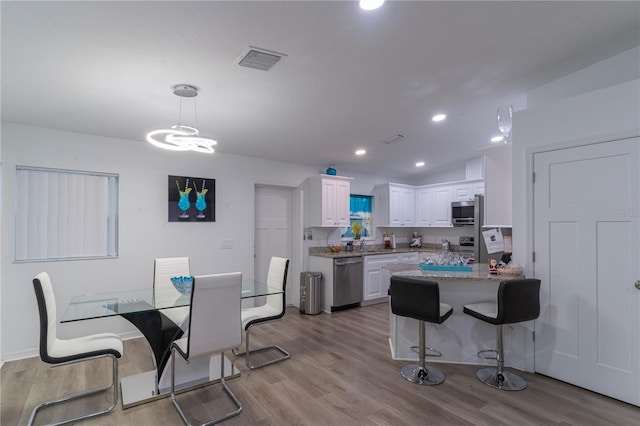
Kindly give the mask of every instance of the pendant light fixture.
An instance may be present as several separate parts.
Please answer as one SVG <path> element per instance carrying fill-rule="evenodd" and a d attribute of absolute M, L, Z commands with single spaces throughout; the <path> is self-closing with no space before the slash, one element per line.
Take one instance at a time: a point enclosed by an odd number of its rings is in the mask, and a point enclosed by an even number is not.
<path fill-rule="evenodd" d="M 498 107 L 497 112 L 497 120 L 498 128 L 502 135 L 505 144 L 510 143 L 510 134 L 512 129 L 512 125 L 513 107 L 509 105 Z"/>
<path fill-rule="evenodd" d="M 179 115 L 178 124 L 174 125 L 169 128 L 163 128 L 150 131 L 146 136 L 146 140 L 155 146 L 165 149 L 179 151 L 186 151 L 191 150 L 204 153 L 214 153 L 214 148 L 212 147 L 218 143 L 214 140 L 200 135 L 197 127 L 188 126 L 181 123 L 182 117 L 182 102 L 183 98 L 193 98 L 193 104 L 195 120 L 195 125 L 198 126 L 195 98 L 197 95 L 197 88 L 190 85 L 178 85 L 174 87 L 173 93 L 180 98 Z"/>

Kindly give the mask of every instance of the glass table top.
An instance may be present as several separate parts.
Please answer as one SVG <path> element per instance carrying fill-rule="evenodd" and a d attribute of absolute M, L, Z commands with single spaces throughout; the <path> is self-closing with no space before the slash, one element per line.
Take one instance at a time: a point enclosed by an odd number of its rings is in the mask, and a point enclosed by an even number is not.
<path fill-rule="evenodd" d="M 190 293 L 182 294 L 170 287 L 154 291 L 153 288 L 134 290 L 126 290 L 107 293 L 79 295 L 72 298 L 61 319 L 61 323 L 97 318 L 151 311 L 177 307 L 189 306 L 191 297 Z M 275 288 L 254 280 L 243 278 L 241 299 L 246 299 L 276 294 L 282 294 L 283 290 Z"/>

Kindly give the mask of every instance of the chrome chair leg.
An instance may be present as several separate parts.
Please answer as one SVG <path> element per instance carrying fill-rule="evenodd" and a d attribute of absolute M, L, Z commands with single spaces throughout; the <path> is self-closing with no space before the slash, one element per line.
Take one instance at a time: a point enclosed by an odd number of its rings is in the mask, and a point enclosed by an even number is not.
<path fill-rule="evenodd" d="M 245 332 L 245 351 L 239 351 L 238 348 L 232 350 L 232 353 L 237 356 L 245 356 L 246 364 L 248 369 L 252 370 L 276 363 L 290 358 L 290 353 L 285 350 L 281 347 L 277 345 L 272 345 L 251 349 L 249 344 L 250 340 L 250 333 L 251 325 Z M 280 352 L 283 355 L 260 364 L 255 364 L 251 363 L 250 358 L 250 354 L 253 353 L 265 351 L 269 350 L 274 349 Z"/>
<path fill-rule="evenodd" d="M 526 382 L 519 376 L 513 373 L 504 370 L 504 359 L 503 336 L 503 324 L 496 325 L 497 335 L 497 350 L 483 350 L 478 352 L 478 356 L 484 359 L 494 359 L 498 362 L 496 367 L 490 367 L 481 369 L 476 372 L 476 376 L 480 381 L 489 386 L 500 390 L 515 391 L 526 389 Z M 480 355 L 487 352 L 496 352 L 496 358 Z"/>
<path fill-rule="evenodd" d="M 237 409 L 233 411 L 202 424 L 201 426 L 207 426 L 219 423 L 230 418 L 238 415 L 242 412 L 243 408 L 241 403 L 226 383 L 225 376 L 225 359 L 224 352 L 220 353 L 221 361 L 221 383 L 226 394 L 232 401 Z M 183 421 L 187 426 L 192 424 L 179 404 L 176 397 L 175 388 L 175 347 L 172 347 L 171 385 L 170 392 L 171 399 Z"/>
<path fill-rule="evenodd" d="M 60 398 L 50 401 L 44 402 L 35 407 L 32 412 L 28 421 L 28 425 L 31 426 L 39 410 L 42 408 L 53 406 L 58 404 L 107 391 L 113 388 L 113 402 L 111 406 L 103 410 L 84 415 L 79 416 L 59 422 L 49 424 L 49 426 L 54 426 L 61 425 L 106 414 L 112 411 L 118 403 L 118 362 L 116 357 L 110 353 L 89 358 L 84 358 L 63 363 L 51 365 L 56 367 L 99 358 L 108 357 L 112 358 L 112 381 L 109 385 L 96 389 Z"/>
<path fill-rule="evenodd" d="M 407 380 L 413 383 L 421 385 L 437 385 L 443 383 L 445 378 L 444 374 L 439 370 L 433 367 L 427 367 L 425 359 L 426 358 L 425 337 L 425 325 L 424 321 L 419 321 L 419 341 L 418 345 L 419 355 L 419 364 L 407 365 L 401 369 L 401 375 Z M 429 349 L 439 354 L 439 351 L 428 348 Z M 434 357 L 439 355 L 430 355 Z"/>

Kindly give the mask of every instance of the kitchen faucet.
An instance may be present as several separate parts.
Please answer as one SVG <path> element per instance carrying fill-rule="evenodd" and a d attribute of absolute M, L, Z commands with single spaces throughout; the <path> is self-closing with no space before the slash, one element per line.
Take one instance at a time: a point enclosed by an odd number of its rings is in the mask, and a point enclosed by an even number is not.
<path fill-rule="evenodd" d="M 361 252 L 366 251 L 365 241 L 366 240 L 362 239 L 360 241 L 360 250 Z"/>

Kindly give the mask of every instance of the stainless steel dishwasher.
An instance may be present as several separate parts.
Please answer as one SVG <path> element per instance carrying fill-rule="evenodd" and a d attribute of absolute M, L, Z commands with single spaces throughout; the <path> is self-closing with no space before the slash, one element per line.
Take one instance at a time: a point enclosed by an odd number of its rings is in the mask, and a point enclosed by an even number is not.
<path fill-rule="evenodd" d="M 363 266 L 361 257 L 346 258 L 334 259 L 333 294 L 333 303 L 331 307 L 331 311 L 359 306 L 362 300 L 363 294 Z"/>

